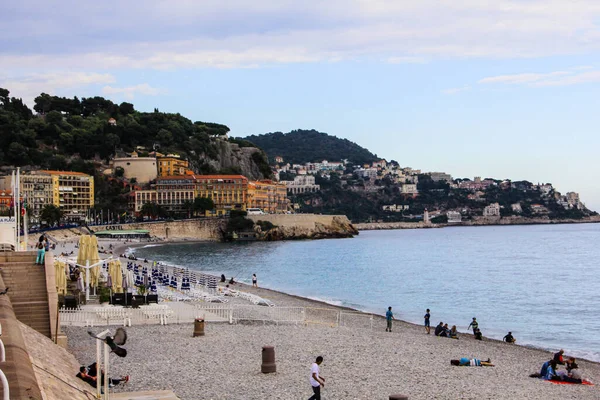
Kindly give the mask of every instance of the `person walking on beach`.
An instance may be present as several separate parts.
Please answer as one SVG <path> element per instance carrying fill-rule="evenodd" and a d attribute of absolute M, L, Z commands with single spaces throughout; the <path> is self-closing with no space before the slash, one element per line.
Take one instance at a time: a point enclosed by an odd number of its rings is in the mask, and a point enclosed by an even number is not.
<path fill-rule="evenodd" d="M 473 332 L 474 335 L 475 333 L 478 328 L 478 323 L 475 317 L 473 317 L 472 322 L 470 324 L 467 329 L 471 328 L 472 326 Z"/>
<path fill-rule="evenodd" d="M 309 378 L 313 391 L 313 395 L 307 400 L 321 400 L 320 391 L 321 387 L 324 387 L 325 382 L 325 378 L 320 375 L 320 370 L 319 366 L 323 361 L 323 357 L 319 355 L 316 359 L 315 363 L 313 363 L 311 367 L 310 380 Z"/>
<path fill-rule="evenodd" d="M 389 305 L 387 312 L 386 310 L 386 319 L 387 323 L 386 332 L 392 332 L 392 321 L 394 318 L 391 305 L 390 307 Z"/>
<path fill-rule="evenodd" d="M 424 324 L 427 334 L 430 334 L 430 309 L 428 309 L 427 308 L 426 313 L 424 316 Z"/>
<path fill-rule="evenodd" d="M 252 276 L 252 286 L 254 287 L 258 287 L 257 282 L 257 277 L 255 273 Z"/>

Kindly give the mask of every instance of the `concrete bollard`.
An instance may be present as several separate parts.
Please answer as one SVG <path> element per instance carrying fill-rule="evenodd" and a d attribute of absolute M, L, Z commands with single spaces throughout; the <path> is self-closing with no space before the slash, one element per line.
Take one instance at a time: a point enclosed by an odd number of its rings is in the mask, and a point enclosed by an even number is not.
<path fill-rule="evenodd" d="M 401 394 L 393 394 L 389 396 L 389 400 L 408 400 L 408 396 Z"/>
<path fill-rule="evenodd" d="M 263 346 L 262 351 L 262 356 L 261 373 L 272 373 L 276 372 L 275 355 L 273 346 Z"/>
<path fill-rule="evenodd" d="M 205 324 L 205 323 L 204 319 L 198 318 L 197 317 L 194 321 L 194 328 L 193 337 L 202 336 L 206 335 L 205 334 L 204 330 Z"/>

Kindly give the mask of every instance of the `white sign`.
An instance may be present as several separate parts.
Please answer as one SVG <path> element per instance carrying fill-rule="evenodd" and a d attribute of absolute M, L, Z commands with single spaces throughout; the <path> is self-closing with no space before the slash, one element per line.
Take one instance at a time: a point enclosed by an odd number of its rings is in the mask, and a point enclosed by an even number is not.
<path fill-rule="evenodd" d="M 1 216 L 0 219 L 0 224 L 15 224 L 16 222 L 16 221 L 15 217 Z"/>

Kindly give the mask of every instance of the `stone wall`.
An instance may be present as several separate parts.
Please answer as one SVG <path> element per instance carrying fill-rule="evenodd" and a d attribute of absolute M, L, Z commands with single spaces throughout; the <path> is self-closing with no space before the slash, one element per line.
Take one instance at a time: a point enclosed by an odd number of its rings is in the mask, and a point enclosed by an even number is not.
<path fill-rule="evenodd" d="M 164 239 L 183 239 L 206 240 L 221 240 L 220 228 L 225 226 L 226 219 L 208 218 L 206 219 L 195 219 L 166 222 L 147 222 L 116 225 L 92 227 L 94 231 L 99 231 L 112 229 L 123 230 L 135 230 L 139 229 L 148 230 L 151 236 L 155 236 Z"/>

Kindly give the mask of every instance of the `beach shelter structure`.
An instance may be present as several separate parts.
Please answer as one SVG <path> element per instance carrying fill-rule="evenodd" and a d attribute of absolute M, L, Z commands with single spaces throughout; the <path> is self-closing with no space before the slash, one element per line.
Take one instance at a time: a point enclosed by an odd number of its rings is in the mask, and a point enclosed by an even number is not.
<path fill-rule="evenodd" d="M 89 286 L 97 287 L 100 271 L 100 258 L 98 252 L 97 238 L 95 236 L 85 235 L 81 235 L 79 242 L 79 249 L 77 257 L 77 264 L 81 267 L 85 268 L 86 284 L 85 282 L 86 300 L 89 300 Z"/>

